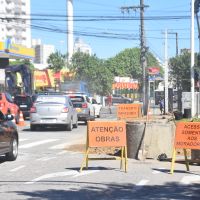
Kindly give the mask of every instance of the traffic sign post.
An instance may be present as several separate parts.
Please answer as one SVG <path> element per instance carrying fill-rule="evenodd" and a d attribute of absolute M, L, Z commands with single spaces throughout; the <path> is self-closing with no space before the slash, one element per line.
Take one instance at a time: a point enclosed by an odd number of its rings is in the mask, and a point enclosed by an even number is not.
<path fill-rule="evenodd" d="M 86 149 L 84 159 L 81 166 L 80 171 L 81 172 L 85 166 L 87 169 L 89 160 L 120 160 L 120 169 L 124 169 L 125 167 L 125 172 L 127 172 L 127 152 L 126 131 L 126 126 L 125 122 L 121 121 L 89 121 L 88 124 L 87 128 L 87 132 Z M 121 156 L 119 157 L 96 158 L 91 158 L 89 157 L 90 149 L 93 148 L 100 148 L 103 147 L 110 147 L 119 148 L 120 146 L 121 152 Z"/>

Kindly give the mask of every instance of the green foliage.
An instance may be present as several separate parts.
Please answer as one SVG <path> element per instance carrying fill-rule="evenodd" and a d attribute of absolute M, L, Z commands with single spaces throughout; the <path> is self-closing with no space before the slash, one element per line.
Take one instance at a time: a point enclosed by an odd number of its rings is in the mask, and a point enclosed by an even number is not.
<path fill-rule="evenodd" d="M 75 80 L 81 80 L 87 82 L 89 88 L 92 93 L 96 93 L 101 95 L 105 95 L 109 91 L 111 90 L 112 82 L 113 78 L 111 73 L 110 72 L 107 68 L 103 60 L 99 59 L 94 55 L 90 56 L 90 55 L 79 52 L 78 52 L 73 55 L 71 64 L 68 66 L 71 71 L 75 72 Z"/>
<path fill-rule="evenodd" d="M 72 58 L 71 63 L 68 67 L 71 71 L 75 72 L 75 79 L 84 81 L 88 83 L 89 88 L 92 93 L 96 93 L 102 95 L 106 95 L 112 92 L 112 84 L 115 76 L 124 76 L 139 80 L 140 81 L 142 77 L 142 69 L 140 63 L 140 48 L 133 48 L 131 49 L 126 49 L 118 54 L 114 57 L 107 60 L 103 60 L 98 58 L 94 55 L 90 56 L 90 55 L 79 52 L 75 53 Z M 159 66 L 157 60 L 151 53 L 147 53 L 147 62 L 148 66 Z"/>
<path fill-rule="evenodd" d="M 190 66 L 191 60 L 191 56 L 190 52 L 186 51 L 183 52 L 183 53 L 175 57 L 174 57 L 169 60 L 170 78 L 174 83 L 174 84 L 178 86 L 178 88 L 182 88 L 183 91 L 190 91 L 191 85 L 190 83 L 191 79 Z M 198 60 L 199 55 L 195 54 L 195 60 L 196 65 L 195 66 L 195 70 L 199 72 L 199 65 L 200 67 Z"/>
<path fill-rule="evenodd" d="M 47 67 L 55 72 L 59 72 L 65 65 L 66 61 L 66 56 L 57 51 L 56 52 L 51 54 L 48 59 L 47 61 L 48 65 L 49 66 Z"/>
<path fill-rule="evenodd" d="M 9 65 L 23 65 L 21 64 L 26 65 L 27 65 L 32 72 L 34 69 L 34 65 L 29 61 L 31 60 L 25 59 L 17 59 L 14 61 L 9 61 Z"/>

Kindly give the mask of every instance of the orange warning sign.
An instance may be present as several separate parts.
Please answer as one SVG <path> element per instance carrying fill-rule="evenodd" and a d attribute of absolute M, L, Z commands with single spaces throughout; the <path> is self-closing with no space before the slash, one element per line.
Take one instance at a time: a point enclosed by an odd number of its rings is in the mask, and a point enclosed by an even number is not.
<path fill-rule="evenodd" d="M 175 144 L 175 148 L 186 149 L 200 149 L 200 122 L 178 122 L 176 126 Z"/>
<path fill-rule="evenodd" d="M 89 121 L 88 124 L 88 146 L 91 147 L 119 147 L 126 146 L 126 126 L 125 122 L 121 121 Z"/>
<path fill-rule="evenodd" d="M 141 117 L 141 104 L 118 104 L 117 107 L 117 115 L 118 119 L 136 118 Z"/>

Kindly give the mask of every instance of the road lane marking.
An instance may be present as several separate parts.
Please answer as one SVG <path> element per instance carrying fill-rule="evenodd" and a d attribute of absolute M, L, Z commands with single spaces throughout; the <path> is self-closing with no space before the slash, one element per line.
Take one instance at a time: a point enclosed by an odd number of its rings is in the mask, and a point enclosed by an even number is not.
<path fill-rule="evenodd" d="M 36 182 L 48 179 L 57 177 L 72 176 L 78 174 L 79 172 L 72 170 L 70 171 L 58 172 L 56 173 L 46 174 L 37 178 L 36 178 L 31 181 L 24 183 L 27 184 L 34 184 Z"/>
<path fill-rule="evenodd" d="M 48 179 L 49 179 L 57 177 L 72 176 L 72 178 L 73 178 L 86 175 L 95 173 L 101 170 L 82 171 L 81 174 L 79 171 L 71 170 L 69 171 L 59 172 L 55 173 L 47 174 L 44 175 L 39 177 L 27 182 L 24 183 L 27 184 L 34 184 L 34 183 Z"/>
<path fill-rule="evenodd" d="M 70 145 L 70 143 L 61 143 L 63 144 L 59 144 L 51 147 L 48 149 L 64 149 L 65 147 Z"/>
<path fill-rule="evenodd" d="M 62 155 L 69 152 L 69 151 L 64 150 L 62 151 L 57 153 L 57 155 Z"/>
<path fill-rule="evenodd" d="M 58 141 L 60 139 L 46 139 L 48 140 L 39 141 L 31 143 L 30 143 L 23 145 L 19 146 L 19 148 L 25 148 L 23 149 L 28 148 L 35 147 L 36 146 L 47 143 Z"/>
<path fill-rule="evenodd" d="M 181 180 L 180 182 L 183 184 L 187 185 L 188 184 L 196 183 L 200 183 L 200 175 L 187 175 L 189 176 L 184 176 Z"/>
<path fill-rule="evenodd" d="M 55 157 L 45 157 L 41 158 L 35 160 L 42 161 L 46 161 L 51 160 L 57 158 Z"/>
<path fill-rule="evenodd" d="M 144 179 L 143 179 L 137 183 L 134 187 L 133 189 L 134 191 L 138 191 L 138 190 L 142 189 L 142 187 L 146 185 L 149 181 L 150 180 Z"/>
<path fill-rule="evenodd" d="M 23 138 L 25 139 L 19 139 L 19 142 L 21 142 L 29 140 L 30 139 Z"/>
<path fill-rule="evenodd" d="M 144 179 L 140 181 L 135 185 L 138 186 L 142 186 L 146 185 L 149 181 L 150 180 Z"/>
<path fill-rule="evenodd" d="M 22 165 L 18 167 L 11 170 L 9 171 L 11 172 L 15 172 L 25 167 L 25 165 Z"/>
<path fill-rule="evenodd" d="M 82 172 L 75 175 L 72 177 L 78 177 L 90 174 L 96 173 L 100 171 L 101 170 L 89 170 L 91 171 L 88 170 L 86 171 L 82 171 Z"/>
<path fill-rule="evenodd" d="M 165 170 L 167 168 L 159 168 L 154 170 L 153 169 L 152 174 L 158 174 L 162 172 L 162 170 Z"/>

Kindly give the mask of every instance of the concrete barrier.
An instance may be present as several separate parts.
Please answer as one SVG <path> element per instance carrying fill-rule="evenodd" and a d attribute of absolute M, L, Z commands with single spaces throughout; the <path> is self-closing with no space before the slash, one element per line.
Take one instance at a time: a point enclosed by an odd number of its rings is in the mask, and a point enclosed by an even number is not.
<path fill-rule="evenodd" d="M 144 139 L 142 149 L 144 153 L 143 157 L 144 156 L 146 158 L 150 158 L 157 159 L 159 155 L 164 154 L 166 154 L 168 158 L 171 158 L 172 154 L 173 147 L 174 143 L 175 127 L 174 123 L 169 123 L 171 122 L 165 123 L 151 122 L 146 124 L 145 136 Z"/>

